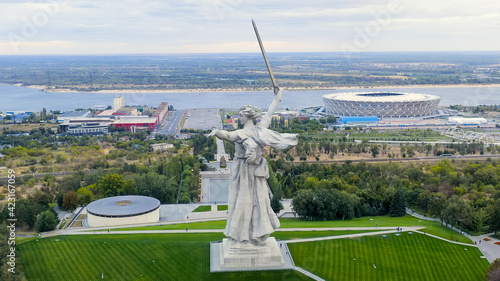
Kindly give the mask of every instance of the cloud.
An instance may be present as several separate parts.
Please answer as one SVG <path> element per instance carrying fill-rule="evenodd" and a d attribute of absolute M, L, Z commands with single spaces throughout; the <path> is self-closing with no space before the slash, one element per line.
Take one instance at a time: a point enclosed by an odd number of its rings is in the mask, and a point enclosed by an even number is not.
<path fill-rule="evenodd" d="M 44 47 L 37 50 L 34 46 L 43 42 L 53 47 L 52 52 L 71 53 L 137 53 L 160 52 L 230 52 L 253 51 L 249 43 L 255 41 L 250 19 L 255 18 L 269 51 L 339 51 L 342 43 L 354 44 L 359 32 L 379 24 L 380 30 L 361 51 L 422 50 L 499 50 L 500 39 L 492 35 L 498 32 L 500 21 L 500 2 L 485 0 L 470 1 L 458 0 L 389 0 L 329 1 L 276 0 L 272 1 L 256 0 L 146 0 L 65 0 L 13 1 L 1 1 L 3 14 L 0 20 L 0 47 L 9 43 L 9 33 L 22 37 L 27 25 L 33 24 L 38 31 L 32 36 L 25 36 L 25 48 L 18 50 L 24 53 L 43 53 L 50 49 Z M 45 13 L 48 21 L 41 26 L 34 21 L 42 19 Z M 0 54 L 13 54 L 9 48 L 1 48 Z M 48 13 L 50 7 L 57 7 L 57 12 Z M 398 12 L 391 11 L 390 6 L 398 6 Z M 53 42 L 71 42 L 71 44 L 57 44 Z"/>

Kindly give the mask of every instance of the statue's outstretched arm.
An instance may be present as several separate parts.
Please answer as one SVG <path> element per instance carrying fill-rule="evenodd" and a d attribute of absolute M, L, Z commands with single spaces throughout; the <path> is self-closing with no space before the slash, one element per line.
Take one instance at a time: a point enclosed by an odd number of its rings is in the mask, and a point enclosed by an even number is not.
<path fill-rule="evenodd" d="M 273 116 L 281 100 L 281 92 L 279 88 L 280 87 L 275 86 L 274 89 L 274 99 L 268 109 L 267 113 L 263 116 L 261 120 L 260 125 L 265 127 L 268 128 L 271 122 Z"/>
<path fill-rule="evenodd" d="M 205 136 L 210 137 L 215 136 L 220 139 L 225 140 L 227 140 L 233 142 L 237 141 L 239 138 L 237 134 L 237 133 L 224 130 L 220 130 L 218 129 L 214 126 L 212 129 L 212 132 Z"/>

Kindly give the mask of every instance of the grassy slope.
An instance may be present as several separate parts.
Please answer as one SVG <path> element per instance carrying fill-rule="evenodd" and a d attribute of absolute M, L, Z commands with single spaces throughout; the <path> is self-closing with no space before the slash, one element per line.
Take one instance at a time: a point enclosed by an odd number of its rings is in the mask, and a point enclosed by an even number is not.
<path fill-rule="evenodd" d="M 207 212 L 211 211 L 211 206 L 209 205 L 203 205 L 198 207 L 194 210 L 192 211 L 194 212 Z"/>
<path fill-rule="evenodd" d="M 228 205 L 217 205 L 217 210 L 220 211 L 228 210 Z"/>
<path fill-rule="evenodd" d="M 418 233 L 411 235 L 405 233 L 401 236 L 389 235 L 386 239 L 379 235 L 361 238 L 330 240 L 318 242 L 298 243 L 288 244 L 296 265 L 312 272 L 327 280 L 382 280 L 386 281 L 397 280 L 431 280 L 442 281 L 447 280 L 482 281 L 489 265 L 486 259 L 479 258 L 482 254 L 477 248 L 447 243 Z"/>
<path fill-rule="evenodd" d="M 101 235 L 68 236 L 54 237 L 25 242 L 18 246 L 28 280 L 98 280 L 104 271 L 106 279 L 117 280 L 309 280 L 295 271 L 274 271 L 213 274 L 209 272 L 209 241 L 216 241 L 225 237 L 220 233 L 201 234 L 183 233 L 177 234 Z M 403 233 L 399 238 L 391 233 L 386 239 L 379 236 L 288 244 L 296 264 L 329 280 L 465 280 L 469 281 L 482 280 L 489 263 L 484 259 L 480 259 L 481 253 L 475 248 L 451 244 L 424 235 Z M 276 238 L 282 239 L 323 236 L 329 233 L 344 234 L 350 231 L 306 231 L 302 232 L 282 232 L 274 234 L 288 236 Z M 378 269 L 372 268 L 374 263 Z"/>
<path fill-rule="evenodd" d="M 364 230 L 336 230 L 334 231 L 279 231 L 275 232 L 271 235 L 277 239 L 282 240 L 290 240 L 308 238 L 324 237 L 331 236 L 337 236 L 342 235 L 362 233 L 382 231 L 380 230 L 372 230 L 368 231 Z"/>
<path fill-rule="evenodd" d="M 294 271 L 270 271 L 235 273 L 219 273 L 213 274 L 209 272 L 209 241 L 221 240 L 223 234 L 147 234 L 145 235 L 101 235 L 67 236 L 47 238 L 28 242 L 19 245 L 21 256 L 28 280 L 68 281 L 73 280 L 96 280 L 101 279 L 101 273 L 105 273 L 105 279 L 122 281 L 129 280 L 283 280 L 311 280 Z"/>
<path fill-rule="evenodd" d="M 444 238 L 466 243 L 473 244 L 473 243 L 470 239 L 451 230 L 449 228 L 440 226 L 441 223 L 421 220 L 406 214 L 404 217 L 396 217 L 396 218 L 387 216 L 365 217 L 342 221 L 341 220 L 329 221 L 309 221 L 287 218 L 280 218 L 281 228 L 313 228 L 336 227 L 373 227 L 377 225 L 381 227 L 386 226 L 402 227 L 403 226 L 424 226 L 427 233 L 433 234 Z M 213 221 L 189 223 L 172 224 L 152 226 L 116 229 L 117 230 L 180 230 L 188 228 L 191 229 L 224 229 L 226 224 L 226 220 L 219 220 L 217 221 Z"/>

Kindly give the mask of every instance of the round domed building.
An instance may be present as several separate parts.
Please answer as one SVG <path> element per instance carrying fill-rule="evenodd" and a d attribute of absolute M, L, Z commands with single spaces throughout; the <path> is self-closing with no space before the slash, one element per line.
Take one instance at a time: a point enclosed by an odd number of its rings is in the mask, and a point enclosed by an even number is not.
<path fill-rule="evenodd" d="M 155 198 L 145 196 L 131 195 L 124 196 L 118 196 L 105 198 L 97 200 L 88 204 L 86 208 L 87 212 L 87 225 L 90 227 L 102 227 L 122 225 L 152 223 L 159 222 L 160 212 L 160 201 Z"/>
<path fill-rule="evenodd" d="M 384 92 L 349 92 L 345 93 L 339 93 L 329 94 L 322 96 L 325 106 L 326 113 L 336 116 L 376 116 L 380 118 L 405 118 L 420 117 L 435 114 L 438 105 L 441 99 L 439 96 L 429 94 Z"/>

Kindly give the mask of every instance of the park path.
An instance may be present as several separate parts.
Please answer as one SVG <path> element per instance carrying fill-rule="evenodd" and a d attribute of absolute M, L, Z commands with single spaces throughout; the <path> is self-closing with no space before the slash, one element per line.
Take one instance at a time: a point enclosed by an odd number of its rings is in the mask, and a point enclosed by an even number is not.
<path fill-rule="evenodd" d="M 325 281 L 325 279 L 323 279 L 320 277 L 302 268 L 296 266 L 296 267 L 293 269 L 309 277 L 314 280 L 319 281 Z"/>
<path fill-rule="evenodd" d="M 417 231 L 416 232 L 429 236 L 451 243 L 460 245 L 476 247 L 476 245 L 467 243 L 459 242 L 447 239 L 431 234 L 425 232 Z"/>
<path fill-rule="evenodd" d="M 291 240 L 287 240 L 286 243 L 294 243 L 309 242 L 327 240 L 337 239 L 350 238 L 367 236 L 378 235 L 389 234 L 393 233 L 406 232 L 414 231 L 417 232 L 417 230 L 424 228 L 420 226 L 413 226 L 411 227 L 402 227 L 399 231 L 393 227 L 390 228 L 390 230 L 378 231 L 374 232 L 370 232 L 351 234 L 332 236 L 321 237 L 311 238 L 297 239 Z M 372 230 L 375 229 L 381 229 L 380 227 L 378 228 L 373 227 Z"/>
<path fill-rule="evenodd" d="M 110 229 L 106 232 L 107 228 L 92 229 L 86 228 L 81 228 L 77 229 L 69 229 L 46 232 L 42 234 L 42 237 L 49 237 L 61 235 L 93 235 L 116 234 L 149 234 L 160 233 L 168 234 L 181 233 L 222 233 L 224 229 L 193 229 L 185 228 L 187 229 L 164 230 L 122 230 L 124 231 Z M 356 231 L 362 231 L 379 230 L 381 231 L 331 236 L 306 239 L 287 240 L 287 242 L 292 241 L 302 242 L 334 239 L 354 237 L 391 233 L 399 232 L 395 227 L 332 227 L 330 228 L 281 228 L 276 231 L 279 232 L 288 232 L 311 231 L 345 231 L 349 230 Z M 424 227 L 403 227 L 401 231 L 415 231 Z"/>
<path fill-rule="evenodd" d="M 500 245 L 494 243 L 500 243 L 499 239 L 492 238 L 493 233 L 488 233 L 490 234 L 486 234 L 478 236 L 471 236 L 470 238 L 475 242 L 478 247 L 482 252 L 486 259 L 491 263 L 496 259 L 500 259 Z M 491 240 L 489 241 L 485 241 L 484 238 L 487 238 Z"/>

